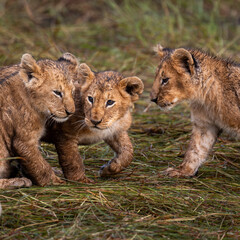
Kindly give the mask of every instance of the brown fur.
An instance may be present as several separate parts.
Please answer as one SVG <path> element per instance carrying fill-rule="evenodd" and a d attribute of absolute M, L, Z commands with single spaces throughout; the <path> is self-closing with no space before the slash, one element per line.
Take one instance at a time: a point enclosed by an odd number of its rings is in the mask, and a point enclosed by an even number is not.
<path fill-rule="evenodd" d="M 240 65 L 210 55 L 198 50 L 189 50 L 182 48 L 173 50 L 165 49 L 158 45 L 157 52 L 161 59 L 152 88 L 151 97 L 152 101 L 156 102 L 163 109 L 169 109 L 181 101 L 186 100 L 190 102 L 193 127 L 190 143 L 183 162 L 178 168 L 169 168 L 164 172 L 170 176 L 193 176 L 197 171 L 199 166 L 206 161 L 209 152 L 212 148 L 219 134 L 224 130 L 235 136 L 240 136 L 240 130 Z"/>
<path fill-rule="evenodd" d="M 64 175 L 67 179 L 78 181 L 87 182 L 91 181 L 85 175 L 84 165 L 78 149 L 78 144 L 86 145 L 98 142 L 103 140 L 115 151 L 116 155 L 111 161 L 103 166 L 100 171 L 100 176 L 106 176 L 118 173 L 125 168 L 131 163 L 133 156 L 133 148 L 127 132 L 131 124 L 132 120 L 130 110 L 131 107 L 143 90 L 143 83 L 138 77 L 124 77 L 120 74 L 116 72 L 110 71 L 96 73 L 92 72 L 88 66 L 84 63 L 79 66 L 79 75 L 74 77 L 80 81 L 76 85 L 75 100 L 76 112 L 68 121 L 61 124 L 48 124 L 46 135 L 43 140 L 54 143 L 59 157 L 59 162 L 62 167 Z M 108 106 L 107 102 L 113 104 Z M 110 100 L 116 102 L 108 102 Z"/>
<path fill-rule="evenodd" d="M 3 160 L 6 158 L 18 156 L 25 175 L 31 179 L 36 184 L 42 186 L 52 183 L 57 184 L 64 182 L 54 174 L 52 169 L 42 156 L 38 148 L 39 141 L 44 132 L 44 126 L 47 118 L 62 122 L 68 119 L 70 115 L 74 113 L 75 107 L 73 97 L 74 86 L 72 81 L 68 76 L 67 72 L 61 63 L 47 59 L 36 62 L 30 54 L 24 54 L 21 60 L 21 64 L 9 67 L 5 67 L 0 70 L 0 131 L 0 179 L 0 188 L 12 188 L 32 185 L 31 181 L 24 178 L 10 178 L 13 170 L 9 160 Z M 72 55 L 67 53 L 62 56 L 72 60 L 74 66 L 72 71 L 77 70 L 77 59 Z"/>

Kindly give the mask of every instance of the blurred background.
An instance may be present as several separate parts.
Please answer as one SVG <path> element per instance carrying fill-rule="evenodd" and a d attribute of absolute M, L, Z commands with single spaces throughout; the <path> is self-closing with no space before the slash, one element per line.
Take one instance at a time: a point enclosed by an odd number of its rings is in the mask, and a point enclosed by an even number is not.
<path fill-rule="evenodd" d="M 94 0 L 90 1 L 80 0 L 32 0 L 0 0 L 0 65 L 6 65 L 18 62 L 23 53 L 28 52 L 39 58 L 47 57 L 56 59 L 64 52 L 69 51 L 98 70 L 104 70 L 109 69 L 129 72 L 142 75 L 146 79 L 153 78 L 155 63 L 152 47 L 160 42 L 163 46 L 175 48 L 182 46 L 201 48 L 221 56 L 230 57 L 238 61 L 240 57 L 240 0 L 234 0 L 151 0 L 137 1 L 131 0 Z"/>

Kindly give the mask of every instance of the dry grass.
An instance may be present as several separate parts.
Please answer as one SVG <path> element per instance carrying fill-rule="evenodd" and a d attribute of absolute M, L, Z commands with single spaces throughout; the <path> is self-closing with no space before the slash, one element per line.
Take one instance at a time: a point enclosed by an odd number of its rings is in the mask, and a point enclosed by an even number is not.
<path fill-rule="evenodd" d="M 199 47 L 239 61 L 240 55 L 239 1 L 202 1 L 168 0 L 158 1 L 132 1 L 128 0 L 118 1 L 103 0 L 85 1 L 64 0 L 58 1 L 16 1 L 10 0 L 0 2 L 0 64 L 5 65 L 18 62 L 23 53 L 30 52 L 36 57 L 48 57 L 56 59 L 65 51 L 72 52 L 97 70 L 105 70 L 110 69 L 136 75 L 142 78 L 146 87 L 145 93 L 136 105 L 134 112 L 134 122 L 130 132 L 135 149 L 134 161 L 129 168 L 114 178 L 102 179 L 98 177 L 97 172 L 102 164 L 112 158 L 112 151 L 103 143 L 84 147 L 80 146 L 79 150 L 84 158 L 88 176 L 96 180 L 95 184 L 85 184 L 70 182 L 63 186 L 0 191 L 0 195 L 3 211 L 0 221 L 0 239 L 240 239 L 240 171 L 239 154 L 240 144 L 223 136 L 216 145 L 207 163 L 201 168 L 197 177 L 185 179 L 172 179 L 163 177 L 160 172 L 168 166 L 176 166 L 182 161 L 191 130 L 189 109 L 186 103 L 176 107 L 170 112 L 162 112 L 153 104 L 147 112 L 142 112 L 149 104 L 149 93 L 157 62 L 151 49 L 158 42 L 165 46 L 174 47 L 182 46 Z M 53 145 L 41 144 L 44 150 L 43 154 L 53 166 L 58 166 L 56 153 Z"/>

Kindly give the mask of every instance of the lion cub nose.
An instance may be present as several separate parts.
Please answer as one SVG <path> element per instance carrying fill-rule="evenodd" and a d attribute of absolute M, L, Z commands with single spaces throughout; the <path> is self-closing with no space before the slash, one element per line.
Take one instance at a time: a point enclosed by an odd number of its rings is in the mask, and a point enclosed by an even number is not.
<path fill-rule="evenodd" d="M 65 111 L 67 115 L 68 116 L 73 114 L 74 113 L 67 110 L 65 110 Z"/>
<path fill-rule="evenodd" d="M 151 99 L 151 101 L 157 103 L 157 98 L 153 98 L 155 99 Z"/>
<path fill-rule="evenodd" d="M 102 122 L 102 120 L 98 121 L 99 120 L 91 120 L 92 123 L 96 126 Z"/>

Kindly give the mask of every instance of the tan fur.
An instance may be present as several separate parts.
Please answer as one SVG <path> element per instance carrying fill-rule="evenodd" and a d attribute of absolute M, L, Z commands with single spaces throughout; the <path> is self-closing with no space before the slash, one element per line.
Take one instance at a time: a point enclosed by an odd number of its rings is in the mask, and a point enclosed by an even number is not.
<path fill-rule="evenodd" d="M 5 160 L 6 158 L 18 156 L 25 175 L 31 179 L 36 184 L 42 186 L 52 183 L 57 184 L 64 182 L 55 175 L 50 166 L 43 158 L 38 148 L 39 141 L 44 132 L 45 121 L 49 119 L 61 122 L 67 120 L 75 111 L 75 106 L 73 98 L 74 85 L 63 65 L 59 62 L 46 59 L 36 62 L 30 54 L 24 54 L 21 60 L 21 64 L 0 69 L 0 157 L 0 188 L 11 188 L 27 186 L 31 186 L 31 181 L 24 178 L 10 178 L 13 170 L 9 160 Z M 71 70 L 74 71 L 78 68 L 76 58 L 72 55 L 67 53 L 63 56 L 71 57 L 75 67 Z"/>
<path fill-rule="evenodd" d="M 116 72 L 110 71 L 96 73 L 92 72 L 88 66 L 84 63 L 79 66 L 79 75 L 74 77 L 80 81 L 76 85 L 75 100 L 76 112 L 67 122 L 60 124 L 48 124 L 46 135 L 43 140 L 54 143 L 58 152 L 59 160 L 63 170 L 64 176 L 68 179 L 78 181 L 87 182 L 91 181 L 85 175 L 84 165 L 78 150 L 78 144 L 86 145 L 98 142 L 103 140 L 115 151 L 116 155 L 113 159 L 103 166 L 100 171 L 100 176 L 106 176 L 118 173 L 125 168 L 131 163 L 133 156 L 133 148 L 127 132 L 131 124 L 132 120 L 130 110 L 131 107 L 143 90 L 143 83 L 138 77 L 124 77 L 120 74 Z M 110 100 L 115 102 L 108 102 Z"/>
<path fill-rule="evenodd" d="M 157 103 L 162 109 L 169 109 L 181 101 L 186 100 L 190 102 L 193 127 L 190 143 L 183 162 L 178 168 L 169 168 L 164 172 L 170 176 L 193 176 L 197 171 L 200 165 L 206 161 L 209 152 L 212 148 L 219 134 L 223 130 L 235 136 L 240 136 L 240 66 L 232 62 L 223 60 L 210 55 L 198 50 L 189 50 L 181 48 L 173 50 L 161 48 L 157 52 L 161 59 L 156 74 L 155 80 L 153 84 L 151 95 L 151 100 Z"/>

